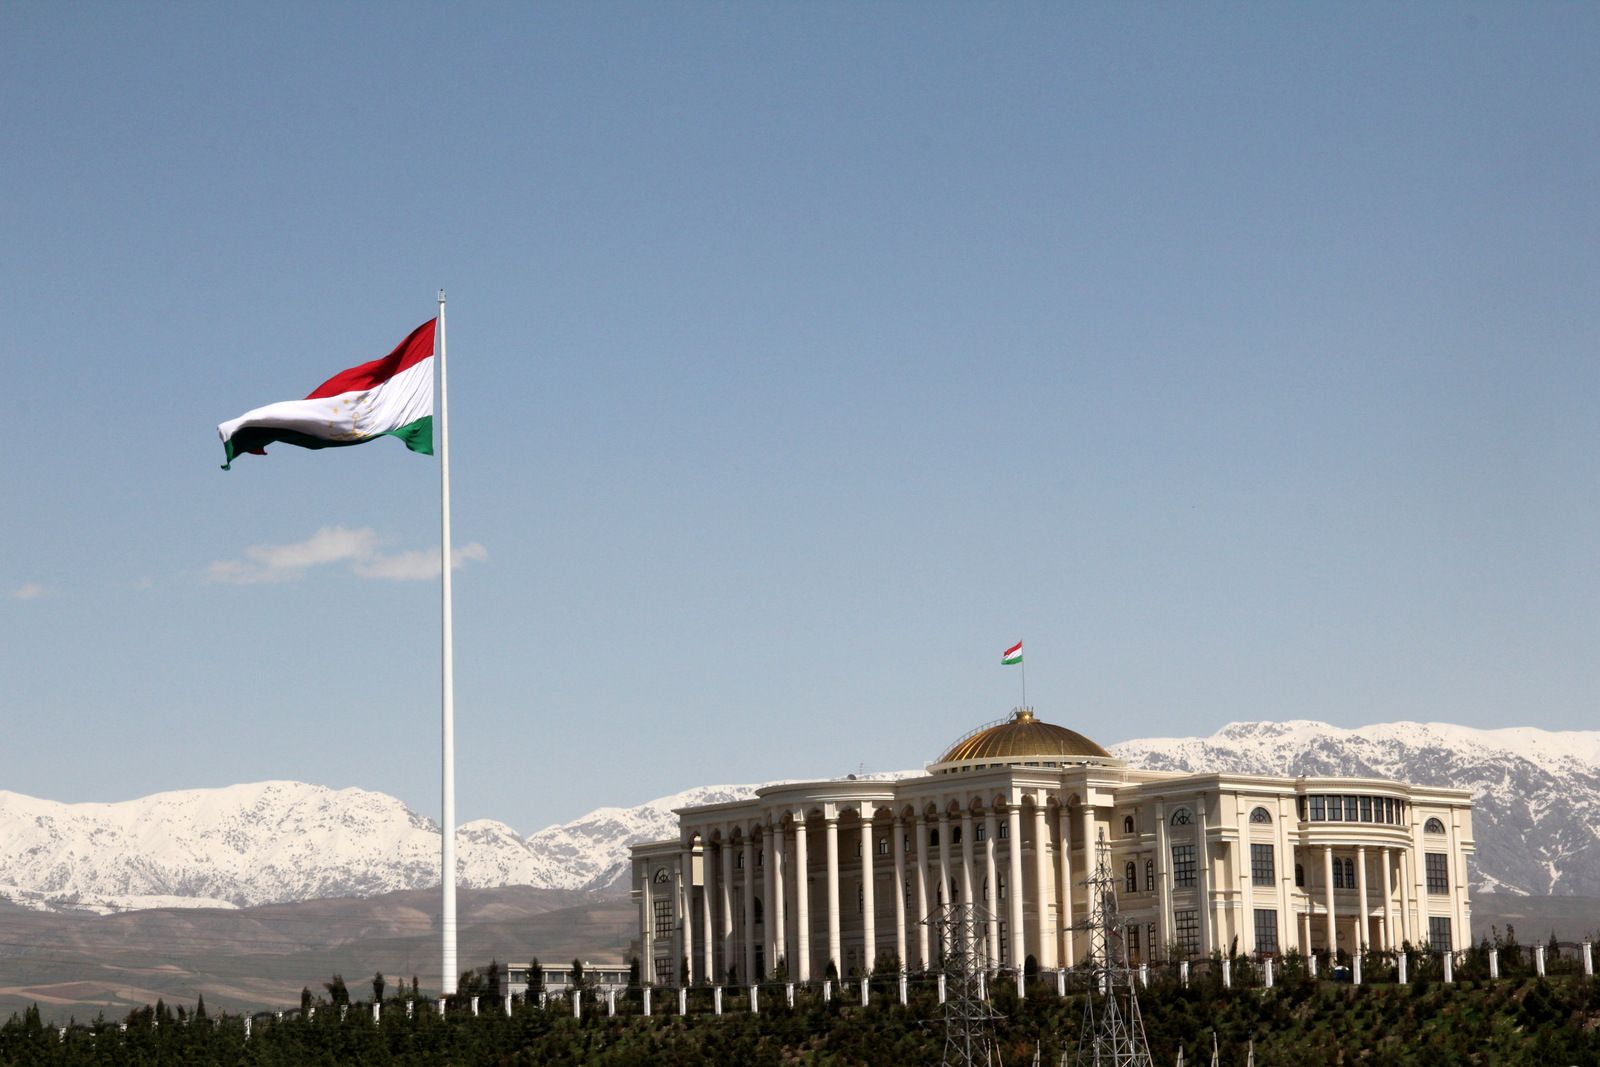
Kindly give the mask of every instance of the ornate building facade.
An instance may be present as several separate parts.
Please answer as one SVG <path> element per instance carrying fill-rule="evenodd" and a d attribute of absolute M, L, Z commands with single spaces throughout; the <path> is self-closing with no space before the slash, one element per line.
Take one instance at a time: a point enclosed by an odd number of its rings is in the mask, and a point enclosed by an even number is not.
<path fill-rule="evenodd" d="M 1110 843 L 1131 962 L 1155 962 L 1234 951 L 1254 955 L 1399 948 L 1402 944 L 1464 947 L 1471 938 L 1466 859 L 1474 850 L 1469 792 L 1378 779 L 1165 772 L 1131 768 L 1086 737 L 1018 709 L 1009 719 L 972 731 L 916 777 L 848 779 L 769 785 L 748 801 L 677 809 L 679 837 L 632 848 L 632 878 L 644 978 L 657 983 L 755 981 L 782 969 L 797 981 L 935 966 L 925 917 L 945 902 L 975 902 L 983 911 L 981 952 L 996 971 L 1030 960 L 1043 969 L 1075 965 L 1084 949 L 1085 879 L 1099 839 Z"/>

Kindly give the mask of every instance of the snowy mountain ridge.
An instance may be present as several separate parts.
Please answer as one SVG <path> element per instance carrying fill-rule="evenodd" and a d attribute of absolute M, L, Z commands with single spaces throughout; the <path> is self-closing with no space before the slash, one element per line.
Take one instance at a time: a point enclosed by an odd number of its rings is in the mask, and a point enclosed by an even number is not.
<path fill-rule="evenodd" d="M 60 803 L 0 791 L 0 897 L 34 908 L 112 911 L 174 906 L 229 907 L 334 896 L 359 896 L 438 885 L 439 827 L 387 794 L 274 780 L 219 788 L 167 792 L 119 803 Z M 1142 739 L 1112 746 L 1113 753 L 1135 765 L 1159 770 L 1363 776 L 1472 789 L 1478 852 L 1473 864 L 1475 889 L 1528 894 L 1600 895 L 1600 731 L 1550 732 L 1527 727 L 1484 730 L 1439 723 L 1396 722 L 1349 729 L 1308 721 L 1231 723 L 1208 737 Z M 461 884 L 476 887 L 524 884 L 551 888 L 613 892 L 626 888 L 628 844 L 676 836 L 675 808 L 750 798 L 757 785 L 700 786 L 633 807 L 605 807 L 523 837 L 505 823 L 486 819 L 461 824 L 456 841 Z"/>

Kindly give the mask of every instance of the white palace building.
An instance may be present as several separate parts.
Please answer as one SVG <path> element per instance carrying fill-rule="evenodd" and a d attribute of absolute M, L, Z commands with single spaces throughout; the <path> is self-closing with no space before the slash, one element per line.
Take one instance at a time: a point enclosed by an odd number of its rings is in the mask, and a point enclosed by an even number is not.
<path fill-rule="evenodd" d="M 922 920 L 945 902 L 974 902 L 982 909 L 981 948 L 996 971 L 1030 960 L 1042 969 L 1074 966 L 1085 950 L 1086 879 L 1102 838 L 1109 844 L 1131 964 L 1237 952 L 1253 955 L 1398 948 L 1404 943 L 1450 950 L 1470 942 L 1467 858 L 1474 850 L 1469 792 L 1379 779 L 1166 772 L 1132 768 L 1086 737 L 1020 710 L 961 739 L 916 777 L 811 781 L 767 786 L 751 800 L 678 809 L 679 837 L 632 848 L 632 878 L 645 980 L 661 984 L 759 981 L 783 964 L 791 980 L 808 981 L 886 969 L 929 970 L 938 938 Z"/>

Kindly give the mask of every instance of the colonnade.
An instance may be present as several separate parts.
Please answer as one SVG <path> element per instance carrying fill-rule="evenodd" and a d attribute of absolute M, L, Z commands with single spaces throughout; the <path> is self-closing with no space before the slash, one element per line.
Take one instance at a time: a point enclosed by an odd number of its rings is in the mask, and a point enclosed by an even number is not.
<path fill-rule="evenodd" d="M 655 932 L 649 918 L 661 893 L 671 893 L 676 923 L 673 960 L 690 962 L 694 981 L 758 980 L 783 961 L 791 978 L 801 982 L 823 978 L 830 961 L 841 977 L 873 970 L 881 953 L 892 951 L 902 967 L 913 971 L 935 967 L 937 945 L 924 919 L 948 902 L 973 902 L 983 909 L 976 940 L 991 969 L 1013 968 L 1031 954 L 1041 968 L 1075 964 L 1073 881 L 1084 877 L 1081 845 L 1074 861 L 1072 815 L 1081 818 L 1080 840 L 1093 840 L 1096 809 L 1027 802 L 996 807 L 891 812 L 862 804 L 774 810 L 762 822 L 686 827 L 671 886 L 646 884 L 640 907 L 648 943 Z M 647 960 L 662 956 L 652 944 L 644 945 Z M 841 862 L 841 842 L 858 856 Z M 854 902 L 842 892 L 853 888 Z"/>

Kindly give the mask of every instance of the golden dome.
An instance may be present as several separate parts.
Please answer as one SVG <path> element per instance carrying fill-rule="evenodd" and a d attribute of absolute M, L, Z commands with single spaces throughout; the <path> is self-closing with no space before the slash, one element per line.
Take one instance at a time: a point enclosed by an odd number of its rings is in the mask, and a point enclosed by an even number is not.
<path fill-rule="evenodd" d="M 936 763 L 943 764 L 976 760 L 1032 758 L 1078 760 L 1083 759 L 1100 760 L 1113 758 L 1110 753 L 1091 740 L 1072 730 L 1038 720 L 1029 708 L 1017 709 L 1010 719 L 980 730 L 958 741 Z"/>

